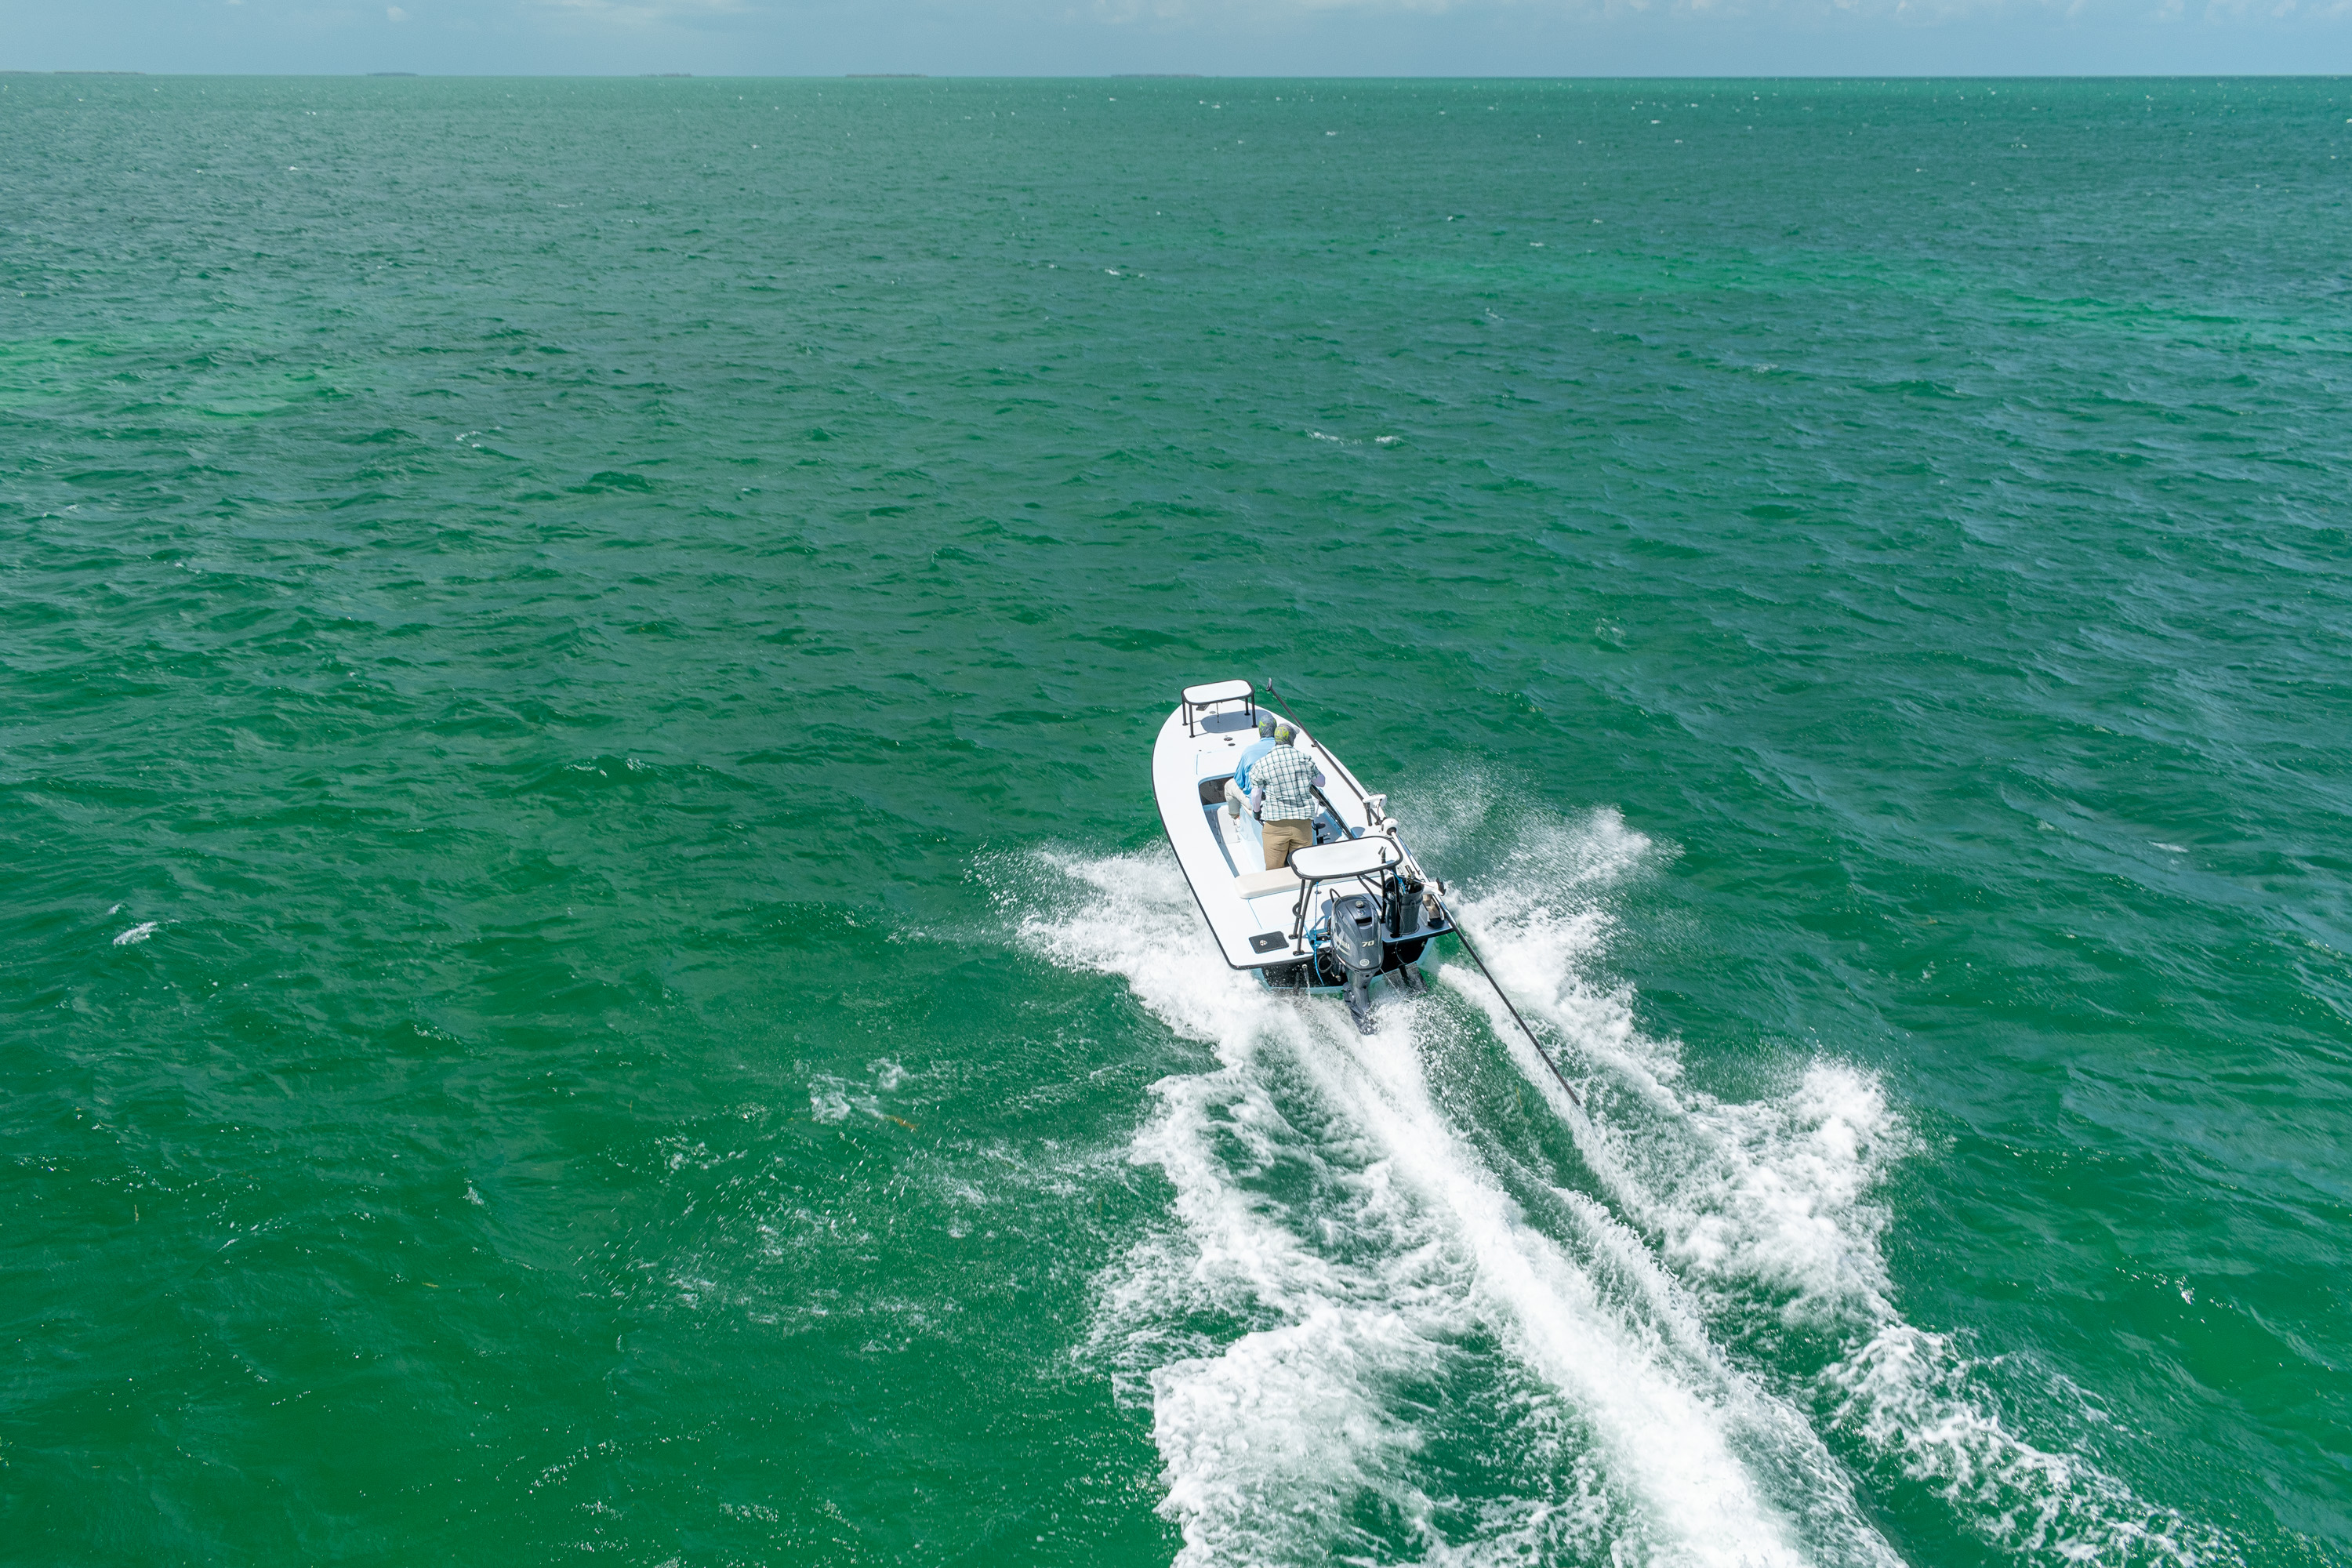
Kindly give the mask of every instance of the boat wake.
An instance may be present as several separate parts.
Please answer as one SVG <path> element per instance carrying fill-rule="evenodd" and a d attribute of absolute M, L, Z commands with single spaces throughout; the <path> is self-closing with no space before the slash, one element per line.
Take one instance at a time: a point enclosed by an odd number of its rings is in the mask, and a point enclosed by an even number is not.
<path fill-rule="evenodd" d="M 1163 1079 L 1129 1158 L 1164 1175 L 1173 1194 L 1165 1224 L 1135 1242 L 1099 1281 L 1089 1352 L 1150 1415 L 1185 1564 L 1414 1558 L 1448 1563 L 1873 1564 L 1900 1562 L 1855 1489 L 1905 1484 L 1940 1499 L 1956 1528 L 2033 1561 L 2212 1563 L 2230 1552 L 2079 1458 L 2036 1449 L 2001 1426 L 1954 1341 L 1903 1322 L 1881 1257 L 1874 1184 L 1909 1142 L 1870 1074 L 1822 1060 L 1770 1103 L 1728 1104 L 1685 1086 L 1674 1047 L 1637 1029 L 1628 997 L 1584 978 L 1611 926 L 1602 894 L 1652 857 L 1648 843 L 1605 815 L 1517 836 L 1518 858 L 1453 907 L 1589 1100 L 1574 1107 L 1475 973 L 1449 964 L 1434 1000 L 1381 1009 L 1377 1032 L 1360 1036 L 1342 1009 L 1275 996 L 1223 964 L 1169 857 L 1041 855 L 1040 873 L 1061 887 L 1018 917 L 1024 944 L 1060 965 L 1118 977 L 1159 1023 L 1209 1049 L 1202 1069 Z M 1825 1348 L 1798 1370 L 1743 1350 L 1767 1324 Z"/>

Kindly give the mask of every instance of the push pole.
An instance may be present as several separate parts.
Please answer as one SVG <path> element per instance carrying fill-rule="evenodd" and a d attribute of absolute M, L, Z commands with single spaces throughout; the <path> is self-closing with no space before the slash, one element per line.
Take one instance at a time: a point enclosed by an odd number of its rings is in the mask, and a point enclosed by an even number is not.
<path fill-rule="evenodd" d="M 1574 1105 L 1582 1109 L 1581 1099 L 1561 1072 L 1557 1064 L 1496 979 L 1458 921 L 1453 919 L 1450 910 L 1445 911 L 1454 934 L 1485 976 L 1548 1068 Z"/>

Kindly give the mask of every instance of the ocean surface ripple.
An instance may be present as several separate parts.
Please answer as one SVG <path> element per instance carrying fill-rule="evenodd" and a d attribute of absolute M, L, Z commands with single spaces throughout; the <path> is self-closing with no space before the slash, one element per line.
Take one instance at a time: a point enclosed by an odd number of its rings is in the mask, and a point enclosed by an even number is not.
<path fill-rule="evenodd" d="M 2343 252 L 2352 94 L 2341 80 L 1769 82 L 499 80 L 0 78 L 0 644 L 1 1055 L 0 1556 L 26 1561 L 870 1563 L 2352 1564 L 2352 336 Z M 1223 969 L 1160 839 L 1144 757 L 1180 683 L 1267 676 L 1400 809 L 1586 1103 L 1570 1104 L 1460 958 L 1367 1038 Z"/>

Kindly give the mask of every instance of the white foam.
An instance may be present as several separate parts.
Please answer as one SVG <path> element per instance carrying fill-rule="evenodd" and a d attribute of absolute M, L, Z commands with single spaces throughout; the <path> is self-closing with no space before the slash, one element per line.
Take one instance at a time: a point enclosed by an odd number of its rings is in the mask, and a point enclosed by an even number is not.
<path fill-rule="evenodd" d="M 1499 1554 L 1531 1532 L 1591 1532 L 1638 1561 L 1726 1565 L 1894 1560 L 1845 1497 L 1843 1478 L 1799 1416 L 1721 1362 L 1685 1306 L 1673 1335 L 1596 1281 L 1581 1260 L 1529 1219 L 1431 1100 L 1411 1013 L 1392 1012 L 1380 1036 L 1360 1039 L 1337 1010 L 1276 999 L 1222 967 L 1171 864 L 1155 857 L 1050 860 L 1090 894 L 1024 921 L 1029 942 L 1056 961 L 1121 975 L 1153 1013 L 1182 1034 L 1214 1043 L 1218 1067 L 1159 1084 L 1160 1110 L 1138 1135 L 1130 1156 L 1168 1174 L 1177 1230 L 1143 1242 L 1103 1282 L 1096 1349 L 1148 1381 L 1169 1490 L 1165 1507 L 1182 1525 L 1188 1563 L 1328 1555 L 1351 1498 L 1368 1489 L 1409 1517 L 1430 1507 L 1406 1471 L 1422 1436 L 1389 1397 L 1395 1384 L 1441 1364 L 1471 1325 L 1495 1336 L 1521 1374 L 1584 1429 L 1587 1468 L 1529 1480 L 1547 1494 L 1514 1500 L 1469 1545 Z M 1638 1259 L 1652 1296 L 1670 1299 L 1676 1289 L 1622 1228 L 1596 1209 L 1586 1221 L 1618 1233 L 1612 1268 Z M 1289 1073 L 1333 1124 L 1309 1131 L 1290 1126 L 1272 1090 Z M 1286 1159 L 1314 1166 L 1305 1194 L 1278 1203 L 1255 1177 Z M 1179 1324 L 1213 1310 L 1247 1325 L 1230 1343 Z M 1811 1494 L 1782 1504 L 1767 1489 L 1795 1466 Z M 1801 1449 L 1756 1469 L 1739 1450 Z"/>
<path fill-rule="evenodd" d="M 121 946 L 142 942 L 152 936 L 160 928 L 160 921 L 146 921 L 139 923 L 117 935 L 112 941 L 112 945 Z"/>
<path fill-rule="evenodd" d="M 1318 1556 L 1348 1533 L 1349 1508 L 1364 1491 L 1395 1492 L 1398 1460 L 1420 1446 L 1420 1433 L 1387 1407 L 1383 1385 L 1429 1359 L 1435 1350 L 1399 1314 L 1360 1311 L 1323 1303 L 1296 1321 L 1245 1334 L 1216 1354 L 1182 1359 L 1151 1373 L 1155 1441 L 1163 1457 L 1169 1489 L 1160 1511 L 1181 1521 L 1185 1545 L 1178 1562 L 1206 1564 Z"/>
<path fill-rule="evenodd" d="M 1555 1213 L 1529 1218 L 1497 1172 L 1545 1179 L 1513 1152 L 1448 1123 L 1422 1074 L 1443 1007 L 1392 1012 L 1379 1036 L 1360 1041 L 1334 1008 L 1276 999 L 1222 966 L 1166 857 L 1044 858 L 1045 875 L 1075 879 L 1084 894 L 1030 900 L 1024 938 L 1059 963 L 1118 975 L 1162 1023 L 1215 1048 L 1214 1069 L 1169 1078 L 1129 1158 L 1162 1170 L 1175 1190 L 1171 1228 L 1144 1238 L 1102 1279 L 1094 1344 L 1134 1397 L 1149 1397 L 1187 1563 L 1312 1559 L 1339 1554 L 1348 1498 L 1367 1491 L 1423 1529 L 1427 1561 L 1592 1557 L 1664 1563 L 1891 1560 L 1821 1439 L 1831 1433 L 1947 1499 L 1958 1526 L 2009 1552 L 2076 1561 L 2233 1562 L 2230 1538 L 2143 1500 L 2085 1457 L 2036 1446 L 2005 1426 L 1989 1363 L 1901 1320 L 1879 1243 L 1889 1216 L 1872 1195 L 1889 1164 L 1915 1147 L 1874 1074 L 1826 1057 L 1804 1065 L 1775 1094 L 1739 1103 L 1688 1084 L 1677 1044 L 1641 1031 L 1629 993 L 1589 978 L 1616 925 L 1608 900 L 1664 857 L 1610 812 L 1569 824 L 1520 815 L 1502 872 L 1450 900 L 1504 984 L 1584 1089 L 1591 1115 L 1572 1105 L 1482 979 L 1455 963 L 1441 977 L 1474 1002 L 1527 1082 L 1553 1106 L 1609 1204 L 1554 1187 Z M 1580 1432 L 1551 1485 L 1486 1509 L 1474 1540 L 1447 1543 L 1414 1477 L 1422 1435 L 1391 1397 L 1401 1382 L 1444 1366 L 1465 1323 L 1484 1324 Z M 1844 1347 L 1812 1387 L 1821 1426 L 1728 1363 L 1710 1326 L 1762 1312 L 1828 1335 Z M 1425 857 L 1493 832 L 1497 797 L 1475 775 L 1450 789 L 1442 818 L 1410 825 Z M 1275 1196 L 1265 1173 L 1300 1163 L 1315 1168 L 1309 1191 Z"/>
<path fill-rule="evenodd" d="M 2153 1558 L 2187 1563 L 2234 1560 L 2227 1538 L 2143 1500 L 2084 1457 L 2051 1453 L 2009 1431 L 1955 1339 L 1918 1330 L 1901 1320 L 1879 1243 L 1889 1215 L 1870 1195 L 1890 1163 L 1915 1148 L 1874 1075 L 1834 1059 L 1815 1059 L 1775 1100 L 1727 1103 L 1685 1085 L 1676 1045 L 1640 1031 L 1626 991 L 1593 984 L 1586 974 L 1614 928 L 1600 897 L 1637 869 L 1646 847 L 1605 812 L 1581 825 L 1521 829 L 1507 872 L 1477 895 L 1458 891 L 1451 905 L 1523 1014 L 1548 1034 L 1596 1112 L 1589 1117 L 1572 1106 L 1483 978 L 1464 964 L 1447 964 L 1440 976 L 1478 1005 L 1527 1081 L 1549 1100 L 1613 1203 L 1654 1238 L 1658 1257 L 1714 1313 L 1769 1311 L 1842 1338 L 1844 1352 L 1819 1376 L 1832 1426 L 1943 1493 L 1962 1526 L 2004 1547 L 2081 1561 Z"/>
<path fill-rule="evenodd" d="M 1399 1020 L 1350 1050 L 1330 1036 L 1336 1018 L 1300 1016 L 1301 1051 L 1328 1091 L 1370 1130 L 1408 1182 L 1442 1208 L 1475 1262 L 1478 1293 L 1504 1309 L 1502 1327 L 1521 1356 L 1594 1425 L 1608 1466 L 1647 1502 L 1649 1542 L 1690 1563 L 1762 1564 L 1802 1563 L 1787 1519 L 1731 1450 L 1724 1409 L 1660 1353 L 1658 1344 L 1611 1307 L 1588 1274 L 1549 1236 L 1536 1228 L 1448 1128 L 1430 1100 L 1409 1029 Z M 1760 1393 L 1741 1386 L 1741 1401 L 1761 1400 Z"/>
<path fill-rule="evenodd" d="M 1842 1395 L 1832 1424 L 1853 1433 L 1912 1479 L 1933 1487 L 1977 1532 L 2009 1551 L 2078 1563 L 2154 1561 L 2192 1565 L 2240 1563 L 2235 1543 L 2210 1527 L 2187 1520 L 2178 1510 L 2139 1500 L 2126 1484 L 2080 1456 L 2050 1452 L 2011 1434 L 1972 1385 L 1978 1364 L 1959 1352 L 1955 1339 L 1889 1321 L 1867 1342 L 1822 1374 L 1823 1386 Z"/>
<path fill-rule="evenodd" d="M 826 1123 L 839 1123 L 846 1119 L 852 1110 L 844 1083 L 837 1078 L 821 1077 L 812 1084 L 810 1091 L 811 1116 L 813 1121 Z"/>
<path fill-rule="evenodd" d="M 2029 1441 L 2001 1417 L 2015 1375 L 1902 1320 L 1879 1245 L 1888 1216 L 1872 1194 L 1888 1165 L 1915 1147 L 1874 1074 L 1817 1058 L 1761 1100 L 1726 1101 L 1687 1083 L 1677 1044 L 1642 1032 L 1629 994 L 1589 978 L 1615 926 L 1610 898 L 1664 857 L 1610 813 L 1576 822 L 1510 821 L 1515 851 L 1498 875 L 1451 900 L 1483 952 L 1593 1104 L 1579 1112 L 1475 973 L 1456 963 L 1442 977 L 1475 1002 L 1525 1079 L 1558 1111 L 1609 1205 L 1556 1189 L 1557 1215 L 1529 1219 L 1496 1178 L 1521 1157 L 1449 1125 L 1420 1077 L 1431 1010 L 1359 1043 L 1328 1009 L 1272 999 L 1210 952 L 1179 876 L 1162 856 L 1049 861 L 1088 890 L 1084 907 L 1026 919 L 1026 938 L 1060 963 L 1120 975 L 1163 1023 L 1217 1049 L 1216 1070 L 1171 1078 L 1129 1155 L 1165 1171 L 1177 1191 L 1174 1229 L 1142 1240 L 1104 1280 L 1095 1343 L 1150 1400 L 1188 1563 L 1324 1559 L 1340 1553 L 1345 1497 L 1365 1489 L 1423 1527 L 1426 1562 L 1583 1559 L 1654 1562 L 1889 1560 L 1821 1441 L 1826 1433 L 1945 1498 L 1958 1526 L 2009 1553 L 2071 1561 L 2237 1562 L 2231 1537 L 2144 1500 L 2087 1457 Z M 1413 1479 L 1421 1435 L 1391 1398 L 1399 1381 L 1443 1364 L 1465 1321 L 1486 1322 L 1582 1430 L 1555 1470 L 1574 1480 L 1485 1507 L 1473 1539 L 1450 1544 L 1425 1523 L 1433 1505 Z M 1844 1346 L 1811 1388 L 1817 1420 L 1728 1366 L 1709 1326 L 1761 1312 L 1826 1333 Z M 1411 824 L 1424 857 L 1493 832 L 1496 794 L 1475 775 L 1456 783 L 1438 820 Z M 1249 1182 L 1254 1168 L 1319 1159 L 1328 1190 L 1292 1211 Z M 1269 1381 L 1343 1419 L 1323 1424 L 1247 1392 Z M 1291 1128 L 1282 1118 L 1302 1085 L 1331 1124 Z M 1238 1317 L 1238 1338 L 1186 1319 L 1201 1311 Z"/>
<path fill-rule="evenodd" d="M 812 1080 L 809 1091 L 812 1121 L 834 1124 L 845 1121 L 853 1110 L 877 1120 L 901 1121 L 884 1109 L 877 1092 L 865 1092 L 846 1079 L 833 1074 L 817 1074 Z M 898 1089 L 908 1076 L 904 1067 L 891 1058 L 879 1058 L 868 1064 L 874 1089 L 885 1094 Z"/>
<path fill-rule="evenodd" d="M 1657 858 L 1650 842 L 1607 811 L 1573 824 L 1542 819 L 1515 825 L 1512 852 L 1491 885 L 1454 891 L 1452 907 L 1522 1013 L 1568 1047 L 1566 1067 L 1607 1100 L 1609 1115 L 1576 1115 L 1484 978 L 1465 963 L 1447 963 L 1439 976 L 1482 1009 L 1526 1077 L 1563 1112 L 1585 1160 L 1625 1213 L 1658 1237 L 1662 1254 L 1685 1280 L 1702 1289 L 1765 1288 L 1791 1320 L 1821 1321 L 1854 1311 L 1879 1316 L 1888 1289 L 1878 1241 L 1888 1216 L 1868 1195 L 1889 1163 L 1911 1146 L 1874 1077 L 1843 1063 L 1818 1059 L 1776 1100 L 1728 1103 L 1685 1086 L 1678 1046 L 1640 1030 L 1628 990 L 1592 984 L 1588 973 L 1616 928 L 1602 899 Z"/>
<path fill-rule="evenodd" d="M 1704 1290 L 1770 1293 L 1786 1321 L 1818 1323 L 1884 1313 L 1889 1287 L 1877 1243 L 1888 1215 L 1869 1195 L 1888 1160 L 1909 1144 L 1874 1078 L 1845 1064 L 1816 1060 L 1777 1102 L 1726 1103 L 1680 1086 L 1680 1063 L 1639 1035 L 1624 1000 L 1576 984 L 1549 995 L 1528 981 L 1529 963 L 1506 962 L 1518 945 L 1477 922 L 1466 900 L 1457 908 L 1526 1016 L 1552 1026 L 1587 1068 L 1586 1097 L 1607 1096 L 1614 1117 L 1587 1118 L 1570 1104 L 1482 976 L 1460 963 L 1445 965 L 1439 977 L 1478 1006 L 1528 1081 L 1553 1100 L 1591 1170 L 1631 1216 L 1658 1237 L 1661 1253 L 1686 1282 Z"/>
<path fill-rule="evenodd" d="M 1409 1516 L 1426 1515 L 1432 1504 L 1398 1472 L 1421 1442 L 1413 1424 L 1391 1412 L 1388 1390 L 1443 1361 L 1444 1266 L 1421 1236 L 1402 1237 L 1374 1267 L 1356 1266 L 1318 1248 L 1302 1215 L 1251 1182 L 1286 1162 L 1318 1154 L 1309 1176 L 1337 1189 L 1366 1234 L 1394 1229 L 1403 1218 L 1384 1177 L 1289 1124 L 1269 1090 L 1255 1028 L 1268 1010 L 1255 985 L 1234 982 L 1202 931 L 1173 864 L 1156 858 L 1055 864 L 1091 889 L 1083 910 L 1031 916 L 1026 931 L 1038 949 L 1071 965 L 1121 973 L 1176 1028 L 1217 1045 L 1216 1067 L 1155 1084 L 1156 1110 L 1132 1140 L 1129 1160 L 1161 1171 L 1173 1188 L 1172 1229 L 1144 1237 L 1100 1281 L 1091 1351 L 1150 1401 L 1168 1489 L 1160 1510 L 1181 1527 L 1184 1564 L 1321 1559 L 1353 1529 L 1348 1510 L 1367 1491 Z M 1239 1325 L 1238 1333 L 1209 1334 L 1196 1326 L 1205 1315 Z"/>

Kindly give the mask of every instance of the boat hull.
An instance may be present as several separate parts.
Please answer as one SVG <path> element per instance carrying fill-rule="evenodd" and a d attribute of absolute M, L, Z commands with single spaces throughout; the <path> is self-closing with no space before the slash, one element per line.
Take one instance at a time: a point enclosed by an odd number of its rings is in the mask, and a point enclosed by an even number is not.
<path fill-rule="evenodd" d="M 1232 694 L 1205 708 L 1190 700 L 1169 715 L 1155 742 L 1152 766 L 1155 795 L 1168 839 L 1212 934 L 1229 967 L 1256 971 L 1263 981 L 1276 989 L 1340 990 L 1347 984 L 1344 971 L 1316 934 L 1321 907 L 1330 895 L 1328 885 L 1303 883 L 1293 871 L 1265 868 L 1261 836 L 1246 809 L 1229 806 L 1226 789 L 1242 752 L 1257 741 L 1257 712 L 1250 697 Z M 1330 752 L 1300 725 L 1295 744 L 1313 759 L 1327 780 L 1317 791 L 1316 842 L 1321 845 L 1372 835 L 1395 839 L 1397 826 L 1385 815 L 1383 797 L 1369 795 Z M 1412 968 L 1440 927 L 1424 927 L 1384 945 L 1379 973 L 1408 990 L 1418 990 L 1421 976 Z M 1247 693 L 1246 683 L 1234 682 L 1201 690 Z M 1395 854 L 1410 861 L 1400 843 Z"/>

